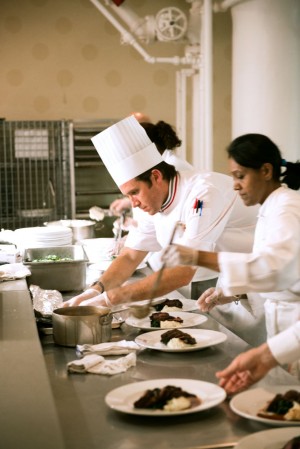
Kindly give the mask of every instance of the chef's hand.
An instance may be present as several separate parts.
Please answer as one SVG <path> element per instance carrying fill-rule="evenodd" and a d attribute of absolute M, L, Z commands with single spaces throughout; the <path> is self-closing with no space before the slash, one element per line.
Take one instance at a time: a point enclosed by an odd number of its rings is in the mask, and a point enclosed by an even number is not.
<path fill-rule="evenodd" d="M 98 294 L 98 295 L 90 299 L 85 300 L 80 303 L 80 306 L 96 306 L 107 307 L 111 308 L 112 306 L 111 302 L 110 302 L 106 292 L 101 293 L 103 294 Z"/>
<path fill-rule="evenodd" d="M 61 303 L 60 306 L 61 307 L 71 307 L 81 305 L 83 301 L 88 300 L 99 295 L 99 291 L 95 290 L 97 289 L 89 288 L 82 293 L 74 297 L 67 301 Z"/>
<path fill-rule="evenodd" d="M 131 202 L 129 199 L 125 197 L 126 198 L 120 198 L 113 201 L 110 205 L 110 209 L 113 214 L 117 216 L 121 215 L 123 211 L 124 212 L 130 210 L 131 210 L 132 206 Z"/>
<path fill-rule="evenodd" d="M 213 309 L 216 305 L 222 305 L 228 303 L 229 303 L 235 300 L 235 298 L 231 296 L 224 296 L 223 292 L 221 288 L 214 287 L 210 287 L 212 288 L 207 289 L 199 298 L 197 301 L 199 308 L 202 312 L 208 312 Z"/>
<path fill-rule="evenodd" d="M 225 389 L 228 394 L 234 394 L 246 389 L 247 388 L 260 380 L 273 368 L 278 364 L 271 352 L 266 342 L 260 346 L 252 349 L 240 354 L 232 361 L 228 367 L 221 371 L 216 372 L 216 376 L 219 380 L 219 385 Z"/>
<path fill-rule="evenodd" d="M 198 251 L 191 248 L 185 246 L 172 244 L 163 250 L 161 257 L 162 262 L 166 264 L 166 266 L 171 267 L 182 265 L 190 265 L 194 266 L 197 265 L 198 257 Z"/>

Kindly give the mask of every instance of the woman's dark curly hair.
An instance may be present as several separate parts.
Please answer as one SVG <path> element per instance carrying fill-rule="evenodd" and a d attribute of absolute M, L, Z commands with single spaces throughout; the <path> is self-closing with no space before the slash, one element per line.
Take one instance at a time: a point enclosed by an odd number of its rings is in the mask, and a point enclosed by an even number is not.
<path fill-rule="evenodd" d="M 166 149 L 171 150 L 175 148 L 180 146 L 182 142 L 178 137 L 175 131 L 170 124 L 163 121 L 159 121 L 155 124 L 144 122 L 139 123 L 145 130 L 147 134 L 151 141 L 155 143 L 158 150 L 161 155 Z"/>

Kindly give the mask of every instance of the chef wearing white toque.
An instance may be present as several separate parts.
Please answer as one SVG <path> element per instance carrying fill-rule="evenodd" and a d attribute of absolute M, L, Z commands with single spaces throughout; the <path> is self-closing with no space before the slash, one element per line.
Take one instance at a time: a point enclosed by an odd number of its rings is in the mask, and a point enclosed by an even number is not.
<path fill-rule="evenodd" d="M 102 275 L 98 282 L 83 293 L 64 303 L 64 306 L 83 305 L 116 305 L 120 303 L 147 299 L 151 296 L 157 273 L 152 274 L 134 283 L 124 284 L 149 252 L 159 251 L 169 243 L 175 223 L 179 221 L 185 225 L 183 235 L 175 235 L 173 242 L 194 248 L 206 250 L 250 251 L 253 243 L 253 234 L 256 222 L 257 209 L 245 207 L 232 187 L 232 178 L 221 173 L 193 171 L 177 172 L 174 166 L 167 164 L 134 116 L 130 116 L 106 129 L 91 139 L 106 167 L 123 194 L 131 200 L 132 206 L 142 209 L 143 220 L 139 218 L 138 227 L 131 230 L 127 237 L 125 245 L 120 254 Z M 216 283 L 218 274 L 211 270 L 195 267 L 182 266 L 165 269 L 155 296 L 161 296 L 191 283 L 197 287 L 197 291 L 191 293 L 191 297 L 198 298 L 200 293 Z M 264 306 L 260 303 L 261 309 L 251 309 L 251 303 L 248 311 L 242 310 L 248 315 L 245 319 L 252 318 L 253 326 L 265 321 L 260 317 Z M 262 342 L 266 336 L 262 329 Z M 248 331 L 252 324 L 247 320 Z"/>

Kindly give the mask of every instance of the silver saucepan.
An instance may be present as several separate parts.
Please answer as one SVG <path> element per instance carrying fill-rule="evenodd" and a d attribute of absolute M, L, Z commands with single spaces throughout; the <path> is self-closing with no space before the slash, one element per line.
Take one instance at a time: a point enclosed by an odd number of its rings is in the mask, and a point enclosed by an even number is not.
<path fill-rule="evenodd" d="M 53 333 L 54 342 L 59 345 L 66 346 L 75 346 L 78 344 L 95 344 L 110 341 L 111 337 L 111 325 L 113 316 L 109 308 L 90 306 L 76 306 L 74 307 L 59 308 L 54 310 L 52 315 Z"/>

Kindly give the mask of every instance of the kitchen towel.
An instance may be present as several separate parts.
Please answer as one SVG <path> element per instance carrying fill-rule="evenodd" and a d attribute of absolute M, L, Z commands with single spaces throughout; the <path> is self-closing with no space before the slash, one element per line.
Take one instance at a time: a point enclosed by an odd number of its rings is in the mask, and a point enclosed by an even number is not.
<path fill-rule="evenodd" d="M 121 373 L 126 371 L 131 367 L 136 365 L 136 354 L 132 352 L 123 357 L 113 360 L 107 360 L 103 357 L 99 355 L 95 354 L 90 354 L 81 359 L 72 361 L 67 364 L 68 371 L 74 373 L 89 373 L 107 375 L 112 375 Z"/>
<path fill-rule="evenodd" d="M 117 342 L 111 342 L 103 343 L 92 345 L 91 344 L 77 345 L 76 349 L 77 355 L 85 356 L 89 354 L 106 355 L 115 355 L 128 354 L 136 351 L 140 348 L 138 344 L 132 341 L 121 340 Z"/>
<path fill-rule="evenodd" d="M 4 281 L 20 279 L 24 278 L 27 276 L 31 275 L 31 274 L 30 270 L 21 263 L 14 263 L 10 264 L 5 264 L 0 266 L 0 282 Z"/>

